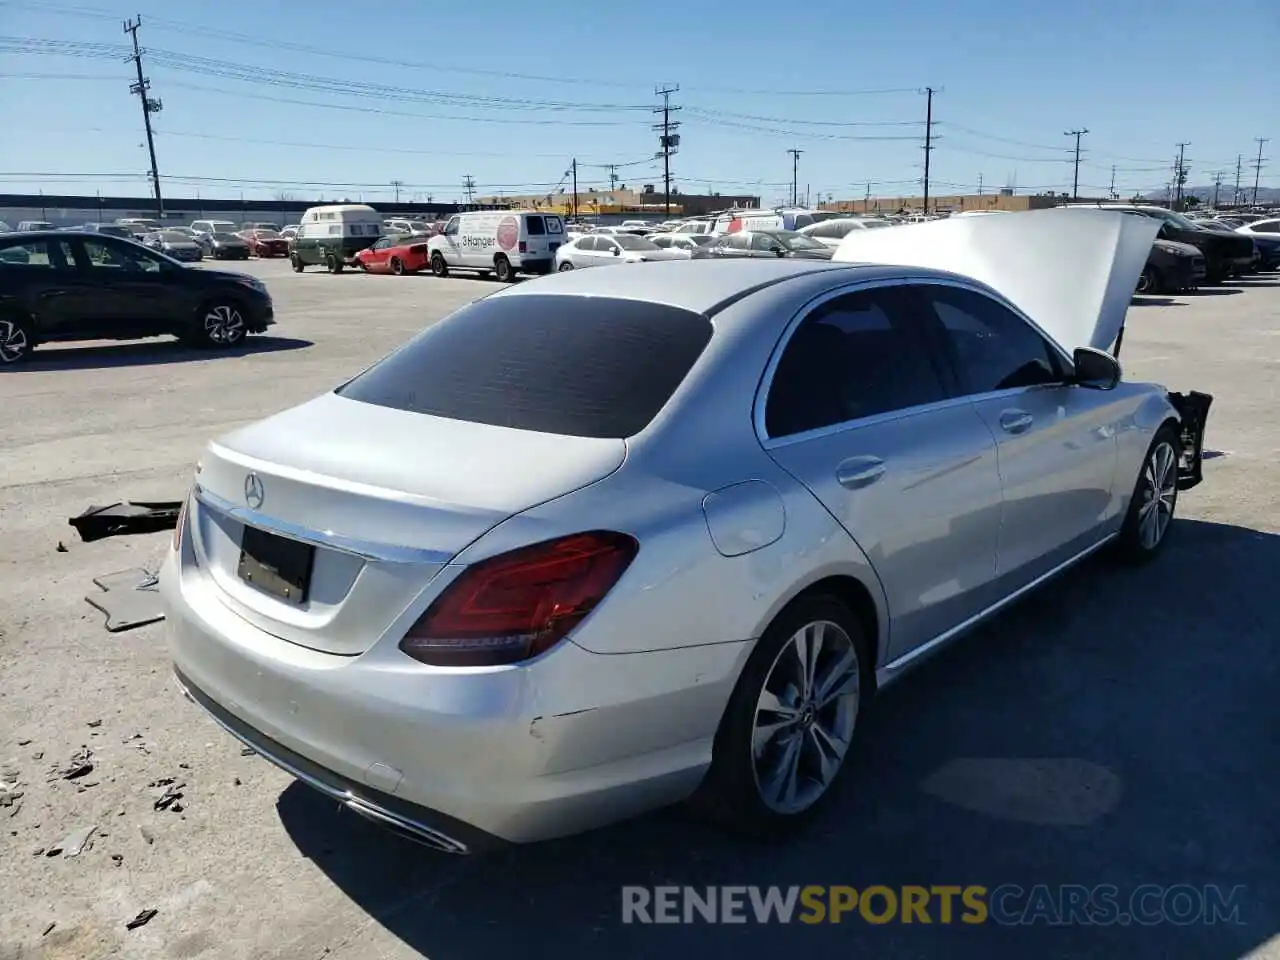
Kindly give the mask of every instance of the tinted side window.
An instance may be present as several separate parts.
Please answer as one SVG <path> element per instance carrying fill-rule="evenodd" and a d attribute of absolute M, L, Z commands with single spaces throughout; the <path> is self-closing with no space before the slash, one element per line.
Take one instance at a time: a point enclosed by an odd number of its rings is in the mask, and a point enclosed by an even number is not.
<path fill-rule="evenodd" d="M 804 319 L 788 342 L 775 372 L 766 406 L 766 428 L 770 437 L 780 437 L 946 399 L 947 392 L 916 331 L 901 295 L 892 289 L 857 292 L 831 300 Z"/>
<path fill-rule="evenodd" d="M 705 316 L 677 308 L 639 301 L 606 298 L 525 294 L 489 297 L 472 303 L 438 323 L 336 392 L 348 399 L 445 418 L 562 435 L 623 439 L 642 431 L 668 401 L 710 341 L 713 327 Z"/>
<path fill-rule="evenodd" d="M 55 268 L 58 264 L 51 256 L 48 242 L 44 240 L 25 242 L 9 243 L 0 248 L 0 268 L 8 266 L 24 266 L 50 268 Z"/>
<path fill-rule="evenodd" d="M 738 233 L 726 236 L 720 243 L 721 247 L 731 250 L 743 250 L 748 249 L 748 239 L 744 234 Z"/>
<path fill-rule="evenodd" d="M 1267 233 L 1280 233 L 1280 220 L 1275 220 L 1271 221 L 1265 221 L 1257 223 L 1252 228 L 1254 232 Z"/>
<path fill-rule="evenodd" d="M 528 235 L 533 236 L 541 236 L 546 234 L 545 222 L 541 216 L 530 216 L 526 218 L 527 230 Z"/>
<path fill-rule="evenodd" d="M 917 288 L 931 305 L 943 329 L 945 347 L 955 368 L 961 391 L 967 395 L 1058 382 L 1062 379 L 1063 371 L 1050 346 L 1038 332 L 1021 318 L 988 296 L 973 291 L 938 285 Z"/>

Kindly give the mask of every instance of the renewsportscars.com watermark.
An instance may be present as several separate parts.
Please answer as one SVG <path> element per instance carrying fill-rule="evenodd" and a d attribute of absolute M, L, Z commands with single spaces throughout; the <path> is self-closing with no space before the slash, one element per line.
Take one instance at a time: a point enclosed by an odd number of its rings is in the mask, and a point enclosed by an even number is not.
<path fill-rule="evenodd" d="M 766 924 L 785 923 L 823 924 L 847 922 L 921 924 L 1092 926 L 1242 924 L 1240 909 L 1244 886 L 1142 885 L 1127 889 L 1112 885 L 1037 885 L 1026 887 L 1010 884 L 990 888 L 979 885 L 883 886 L 721 886 L 717 887 L 623 886 L 621 901 L 623 923 L 660 924 Z"/>

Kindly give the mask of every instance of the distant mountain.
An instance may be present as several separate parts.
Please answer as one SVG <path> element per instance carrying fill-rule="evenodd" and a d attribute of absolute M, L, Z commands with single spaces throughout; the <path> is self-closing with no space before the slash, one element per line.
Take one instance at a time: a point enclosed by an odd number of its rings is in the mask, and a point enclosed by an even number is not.
<path fill-rule="evenodd" d="M 1212 202 L 1215 188 L 1211 185 L 1184 188 L 1184 195 L 1193 195 L 1203 202 Z M 1280 188 L 1259 187 L 1257 196 L 1259 204 L 1269 204 L 1280 203 Z M 1218 193 L 1220 203 L 1229 204 L 1234 185 L 1224 183 Z M 1165 201 L 1168 194 L 1164 188 L 1146 193 L 1144 199 L 1157 202 Z M 1241 187 L 1246 204 L 1252 201 L 1252 183 Z"/>

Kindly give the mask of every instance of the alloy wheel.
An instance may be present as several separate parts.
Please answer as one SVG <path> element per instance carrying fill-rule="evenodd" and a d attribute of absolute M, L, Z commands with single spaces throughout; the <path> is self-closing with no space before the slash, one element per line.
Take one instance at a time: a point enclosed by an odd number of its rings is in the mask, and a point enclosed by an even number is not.
<path fill-rule="evenodd" d="M 223 345 L 235 344 L 243 335 L 244 326 L 241 314 L 234 307 L 227 305 L 218 305 L 207 310 L 204 320 L 204 327 L 207 338 L 212 344 Z"/>
<path fill-rule="evenodd" d="M 1163 441 L 1155 446 L 1143 471 L 1143 480 L 1138 519 L 1139 538 L 1143 549 L 1153 550 L 1161 541 L 1173 516 L 1177 495 L 1177 457 L 1170 442 Z"/>
<path fill-rule="evenodd" d="M 753 766 L 757 788 L 764 804 L 778 814 L 797 814 L 810 807 L 824 794 L 837 775 L 852 740 L 859 707 L 860 677 L 858 656 L 851 637 L 836 623 L 824 620 L 806 624 L 785 643 L 769 670 L 757 702 L 752 736 Z"/>
<path fill-rule="evenodd" d="M 14 363 L 24 358 L 29 348 L 29 341 L 23 328 L 15 322 L 7 320 L 0 320 L 0 362 L 9 363 Z"/>

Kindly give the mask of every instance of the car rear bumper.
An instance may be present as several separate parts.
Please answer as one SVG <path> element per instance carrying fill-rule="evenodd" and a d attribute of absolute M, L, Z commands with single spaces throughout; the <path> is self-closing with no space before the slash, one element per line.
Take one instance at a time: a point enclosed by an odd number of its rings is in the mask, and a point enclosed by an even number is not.
<path fill-rule="evenodd" d="M 439 848 L 460 852 L 483 848 L 493 841 L 530 842 L 580 832 L 685 798 L 696 788 L 709 764 L 715 730 L 751 644 L 733 643 L 641 654 L 605 655 L 589 653 L 569 641 L 523 666 L 461 670 L 425 666 L 403 655 L 388 637 L 357 657 L 315 651 L 272 636 L 243 620 L 219 599 L 216 584 L 193 564 L 190 545 L 184 545 L 182 561 L 171 552 L 161 577 L 173 666 L 186 693 L 238 738 L 287 771 L 358 812 Z"/>
<path fill-rule="evenodd" d="M 525 258 L 516 268 L 518 272 L 533 274 L 547 274 L 552 272 L 554 260 L 550 258 L 544 259 L 535 259 Z"/>

